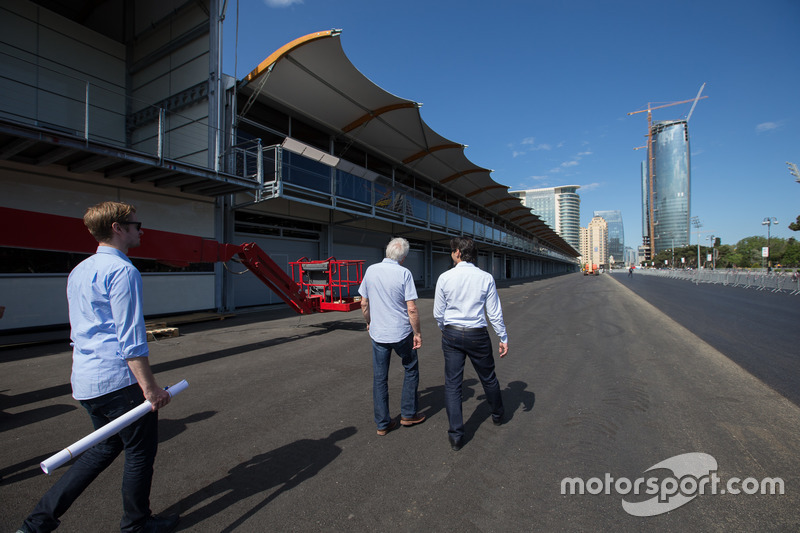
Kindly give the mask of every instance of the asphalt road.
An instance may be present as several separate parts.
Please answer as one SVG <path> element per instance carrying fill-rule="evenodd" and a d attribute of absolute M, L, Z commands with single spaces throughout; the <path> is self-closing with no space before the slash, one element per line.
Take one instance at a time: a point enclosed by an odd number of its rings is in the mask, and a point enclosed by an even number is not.
<path fill-rule="evenodd" d="M 151 501 L 154 512 L 180 512 L 182 531 L 586 531 L 591 530 L 798 531 L 800 523 L 800 408 L 780 390 L 792 380 L 771 381 L 761 368 L 776 365 L 770 357 L 751 357 L 751 370 L 726 352 L 743 333 L 736 306 L 714 335 L 726 341 L 705 340 L 691 331 L 698 319 L 688 321 L 689 329 L 668 315 L 672 304 L 680 315 L 709 315 L 706 299 L 681 297 L 684 281 L 671 281 L 654 307 L 636 294 L 625 277 L 571 275 L 502 287 L 500 291 L 510 337 L 510 354 L 497 364 L 509 421 L 494 427 L 473 370 L 467 369 L 464 399 L 467 441 L 462 451 L 452 452 L 447 442 L 443 395 L 443 362 L 429 294 L 417 302 L 423 319 L 420 404 L 427 422 L 377 437 L 372 419 L 370 343 L 359 312 L 296 316 L 280 310 L 241 315 L 219 322 L 181 326 L 181 336 L 152 343 L 152 362 L 162 385 L 187 379 L 191 386 L 160 413 L 162 434 Z M 69 394 L 70 353 L 65 343 L 0 351 L 0 526 L 12 532 L 64 468 L 46 477 L 37 463 L 90 431 L 89 419 Z M 115 531 L 120 513 L 120 459 L 89 488 L 63 518 L 60 532 Z M 724 493 L 698 495 L 691 482 L 705 479 L 690 460 L 700 458 L 725 489 L 734 478 L 754 480 L 744 487 L 753 490 L 764 478 L 781 478 L 784 495 Z M 773 354 L 796 342 L 797 329 L 775 328 L 752 342 Z M 390 377 L 390 405 L 398 413 L 402 368 L 395 360 Z M 643 482 L 637 495 L 630 487 L 651 477 L 666 497 L 654 506 Z M 585 494 L 561 494 L 565 477 L 585 482 Z M 672 481 L 684 484 L 685 505 L 671 493 Z M 787 357 L 777 374 L 798 373 Z M 637 290 L 659 283 L 639 278 Z"/>
<path fill-rule="evenodd" d="M 800 402 L 800 297 L 786 292 L 778 293 L 707 283 L 695 284 L 691 282 L 638 273 L 633 276 L 617 273 L 613 277 L 664 313 L 799 406 Z"/>

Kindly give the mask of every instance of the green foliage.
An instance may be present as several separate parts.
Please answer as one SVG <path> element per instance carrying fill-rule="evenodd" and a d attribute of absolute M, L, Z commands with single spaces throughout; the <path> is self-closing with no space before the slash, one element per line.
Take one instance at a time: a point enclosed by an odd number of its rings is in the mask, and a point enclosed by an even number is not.
<path fill-rule="evenodd" d="M 657 254 L 653 260 L 658 268 L 666 266 L 678 268 L 697 268 L 697 245 L 690 245 L 690 246 L 675 248 L 674 255 L 671 249 L 663 250 Z M 700 245 L 700 265 L 705 267 L 707 255 L 710 253 L 711 247 Z M 668 262 L 666 265 L 665 260 Z"/>
<path fill-rule="evenodd" d="M 793 231 L 800 231 L 800 216 L 799 214 L 795 222 L 789 224 L 788 228 L 792 230 Z"/>
<path fill-rule="evenodd" d="M 800 242 L 799 242 L 793 238 L 789 238 L 786 243 L 786 247 L 779 263 L 784 266 L 791 266 L 795 267 L 800 266 Z"/>
<path fill-rule="evenodd" d="M 715 239 L 716 263 L 716 268 L 761 268 L 764 263 L 762 256 L 762 248 L 767 246 L 767 238 L 762 236 L 751 236 L 741 240 L 735 245 L 721 245 L 719 239 Z M 770 261 L 773 266 L 780 265 L 787 268 L 800 267 L 800 241 L 793 238 L 786 239 L 773 237 L 769 240 L 770 250 Z M 669 249 L 659 252 L 653 259 L 656 267 L 697 268 L 697 245 L 691 245 L 684 247 L 677 248 L 673 251 Z M 700 245 L 700 264 L 704 267 L 710 267 L 706 260 L 713 248 Z M 680 258 L 686 259 L 683 263 Z"/>
<path fill-rule="evenodd" d="M 717 268 L 761 268 L 764 262 L 761 254 L 761 248 L 767 246 L 768 238 L 761 236 L 752 236 L 740 240 L 735 246 L 725 245 L 720 246 L 717 262 Z M 770 250 L 770 261 L 773 266 L 779 264 L 785 267 L 795 267 L 800 266 L 800 243 L 793 238 L 787 239 L 774 237 L 769 240 Z"/>

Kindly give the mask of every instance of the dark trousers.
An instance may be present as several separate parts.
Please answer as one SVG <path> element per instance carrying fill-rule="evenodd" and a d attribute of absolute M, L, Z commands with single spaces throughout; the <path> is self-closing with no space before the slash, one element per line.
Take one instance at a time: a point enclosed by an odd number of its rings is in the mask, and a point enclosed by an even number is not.
<path fill-rule="evenodd" d="M 481 383 L 492 412 L 492 417 L 496 419 L 502 418 L 504 410 L 499 383 L 496 376 L 491 340 L 486 329 L 456 330 L 445 328 L 442 333 L 442 346 L 445 362 L 445 401 L 449 424 L 449 436 L 459 442 L 463 437 L 464 429 L 462 407 L 462 389 L 465 360 L 468 356 Z"/>
<path fill-rule="evenodd" d="M 25 521 L 22 529 L 32 533 L 48 532 L 57 528 L 60 523 L 59 517 L 65 513 L 71 505 L 98 475 L 113 462 L 120 453 L 125 449 L 125 461 L 122 485 L 123 515 L 120 525 L 122 533 L 139 531 L 150 515 L 149 497 L 158 442 L 156 412 L 150 412 L 129 426 L 83 453 L 43 497 Z M 93 425 L 97 429 L 142 403 L 144 398 L 138 383 L 100 397 L 80 402 L 90 415 Z"/>

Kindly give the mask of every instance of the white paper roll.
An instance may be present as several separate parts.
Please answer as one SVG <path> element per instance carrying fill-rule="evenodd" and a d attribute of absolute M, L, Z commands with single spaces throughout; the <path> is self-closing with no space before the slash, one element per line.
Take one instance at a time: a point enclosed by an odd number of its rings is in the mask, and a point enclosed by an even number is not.
<path fill-rule="evenodd" d="M 117 418 L 40 463 L 41 467 L 45 474 L 49 474 L 54 470 L 98 443 L 117 433 L 152 410 L 152 404 L 146 399 L 142 404 Z M 172 398 L 189 386 L 187 380 L 182 381 L 166 389 Z"/>

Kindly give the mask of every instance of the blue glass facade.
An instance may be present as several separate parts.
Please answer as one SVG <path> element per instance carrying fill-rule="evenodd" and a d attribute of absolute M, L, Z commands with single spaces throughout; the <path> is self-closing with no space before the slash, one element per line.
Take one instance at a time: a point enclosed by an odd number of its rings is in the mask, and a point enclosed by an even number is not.
<path fill-rule="evenodd" d="M 530 189 L 509 192 L 522 200 L 523 204 L 527 207 L 577 251 L 580 245 L 580 196 L 576 191 L 581 187 L 577 185 L 569 185 L 550 188 Z"/>
<path fill-rule="evenodd" d="M 656 122 L 652 127 L 652 144 L 651 149 L 654 157 L 652 182 L 654 190 L 653 201 L 653 254 L 663 250 L 689 245 L 690 231 L 690 162 L 688 128 L 686 121 Z"/>
<path fill-rule="evenodd" d="M 580 197 L 577 192 L 578 186 L 563 186 L 555 188 L 557 200 L 558 218 L 558 226 L 557 230 L 561 237 L 575 249 L 578 250 L 580 245 Z"/>
<path fill-rule="evenodd" d="M 593 217 L 601 217 L 606 221 L 608 230 L 608 253 L 609 257 L 613 257 L 614 263 L 621 263 L 625 262 L 624 228 L 621 211 L 617 210 L 602 210 L 600 211 L 594 211 Z"/>

